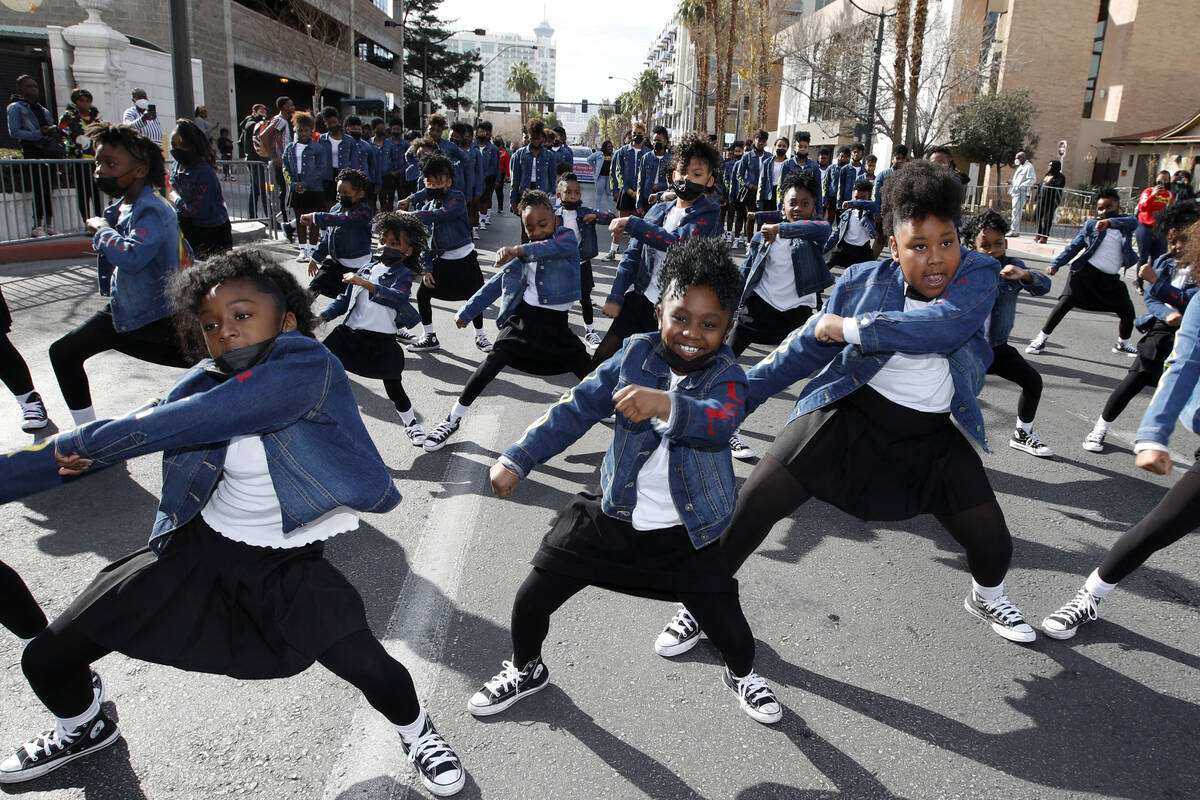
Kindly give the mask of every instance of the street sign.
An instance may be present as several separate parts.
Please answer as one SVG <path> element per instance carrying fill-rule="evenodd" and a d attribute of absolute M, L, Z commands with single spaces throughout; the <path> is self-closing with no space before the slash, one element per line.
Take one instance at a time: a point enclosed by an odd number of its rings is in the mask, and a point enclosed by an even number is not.
<path fill-rule="evenodd" d="M 1068 144 L 1068 140 L 1059 140 L 1057 150 L 1058 155 L 1060 158 L 1064 158 L 1067 152 Z"/>
<path fill-rule="evenodd" d="M 487 111 L 500 112 L 504 112 L 506 113 L 510 111 L 510 107 L 505 105 L 506 106 L 494 105 L 485 105 L 483 109 Z"/>

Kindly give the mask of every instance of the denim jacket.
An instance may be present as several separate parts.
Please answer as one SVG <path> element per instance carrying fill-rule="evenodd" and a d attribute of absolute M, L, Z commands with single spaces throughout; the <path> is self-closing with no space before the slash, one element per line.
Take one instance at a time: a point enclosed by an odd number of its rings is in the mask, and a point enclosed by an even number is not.
<path fill-rule="evenodd" d="M 577 220 L 580 232 L 579 241 L 579 257 L 581 262 L 590 260 L 598 255 L 598 241 L 596 229 L 597 224 L 608 224 L 616 216 L 612 213 L 598 211 L 581 205 L 577 212 Z M 594 213 L 598 219 L 590 223 L 583 223 L 582 218 Z"/>
<path fill-rule="evenodd" d="M 540 303 L 548 305 L 571 303 L 579 300 L 581 295 L 579 244 L 573 231 L 566 227 L 559 227 L 552 238 L 522 245 L 526 255 L 506 263 L 472 296 L 457 314 L 459 319 L 472 320 L 501 296 L 501 308 L 496 325 L 501 326 L 521 303 L 526 287 L 525 263 L 536 261 L 537 296 Z"/>
<path fill-rule="evenodd" d="M 854 184 L 857 180 L 865 176 L 865 166 L 855 167 L 851 162 L 839 168 L 837 180 L 837 195 L 835 201 L 838 205 L 843 202 L 853 202 Z"/>
<path fill-rule="evenodd" d="M 411 288 L 416 275 L 403 262 L 392 266 L 374 281 L 376 288 L 373 293 L 360 286 L 348 284 L 342 294 L 329 303 L 320 313 L 320 317 L 328 322 L 347 313 L 362 294 L 366 293 L 369 302 L 379 303 L 394 310 L 397 329 L 402 330 L 415 326 L 420 319 L 420 315 L 411 303 Z M 370 279 L 370 273 L 378 264 L 372 263 L 359 270 L 357 274 L 366 279 Z"/>
<path fill-rule="evenodd" d="M 846 235 L 851 219 L 855 212 L 860 210 L 865 212 L 861 220 L 864 228 L 871 241 L 878 237 L 874 220 L 881 214 L 879 205 L 872 201 L 850 200 L 846 202 L 848 207 L 840 213 L 838 222 L 824 246 L 824 252 L 828 252 L 836 247 Z"/>
<path fill-rule="evenodd" d="M 926 308 L 905 312 L 905 280 L 898 263 L 890 258 L 849 267 L 835 286 L 822 312 L 813 315 L 805 326 L 791 333 L 779 346 L 748 373 L 747 414 L 776 393 L 819 370 L 802 391 L 789 420 L 834 403 L 868 383 L 894 352 L 947 355 L 955 391 L 950 411 L 965 431 L 986 450 L 983 416 L 976 399 L 993 355 L 981 329 L 995 301 L 1000 263 L 978 252 L 962 250 L 961 262 L 950 286 Z M 858 319 L 861 345 L 817 342 L 815 324 L 825 312 Z"/>
<path fill-rule="evenodd" d="M 325 148 L 311 142 L 307 142 L 301 157 L 301 163 L 297 164 L 295 151 L 297 142 L 293 141 L 286 145 L 283 156 L 283 169 L 288 180 L 293 185 L 300 184 L 308 191 L 323 192 L 325 176 L 329 169 Z"/>
<path fill-rule="evenodd" d="M 777 206 L 782 205 L 782 188 L 784 181 L 791 173 L 800 169 L 808 169 L 820 180 L 820 169 L 818 163 L 809 158 L 800 163 L 794 155 L 784 160 L 779 182 L 774 188 L 774 192 L 769 197 L 773 197 Z M 759 198 L 766 198 L 770 189 L 771 171 L 771 165 L 774 160 L 774 155 L 763 159 L 760 173 Z M 815 198 L 816 206 L 816 214 L 821 216 L 823 205 L 823 198 L 819 195 Z"/>
<path fill-rule="evenodd" d="M 499 176 L 499 147 L 489 140 L 485 144 L 480 147 L 482 155 L 481 163 L 482 169 L 483 178 L 494 178 Z"/>
<path fill-rule="evenodd" d="M 511 184 L 510 203 L 518 203 L 526 189 L 538 189 L 554 195 L 554 170 L 552 164 L 552 157 L 547 148 L 542 147 L 535 156 L 527 147 L 521 147 L 513 154 L 510 160 Z M 531 185 L 528 180 L 532 163 L 535 169 L 535 182 Z"/>
<path fill-rule="evenodd" d="M 1056 269 L 1071 261 L 1075 254 L 1083 251 L 1081 255 L 1070 264 L 1070 269 L 1075 272 L 1088 263 L 1104 237 L 1103 232 L 1097 233 L 1095 229 L 1097 219 L 1088 219 L 1080 231 L 1061 253 L 1055 257 L 1050 266 Z M 1118 215 L 1108 219 L 1110 228 L 1121 232 L 1123 239 L 1123 265 L 1127 267 L 1135 263 L 1136 259 L 1131 243 L 1131 234 L 1137 227 L 1137 218 L 1132 215 Z"/>
<path fill-rule="evenodd" d="M 829 238 L 830 223 L 816 219 L 792 223 L 780 222 L 777 240 L 770 245 L 765 244 L 761 232 L 755 234 L 746 257 L 740 269 L 742 289 L 739 293 L 740 301 L 739 305 L 743 305 L 761 281 L 767 267 L 770 247 L 790 247 L 796 290 L 799 297 L 820 292 L 834 283 L 834 278 L 822 256 L 821 244 Z M 755 218 L 769 224 L 779 221 L 780 212 L 759 212 Z"/>
<path fill-rule="evenodd" d="M 410 208 L 423 204 L 412 212 L 420 221 L 431 229 L 431 247 L 422 257 L 426 264 L 426 269 L 432 269 L 433 260 L 440 257 L 444 252 L 457 249 L 471 242 L 472 238 L 468 217 L 466 198 L 461 191 L 451 187 L 441 200 L 432 199 L 424 188 L 410 195 Z"/>
<path fill-rule="evenodd" d="M 102 467 L 151 452 L 164 451 L 162 496 L 150 539 L 150 547 L 160 553 L 166 536 L 199 514 L 220 479 L 228 440 L 237 435 L 261 435 L 271 476 L 281 506 L 283 531 L 288 533 L 341 505 L 365 512 L 384 512 L 396 506 L 402 498 L 362 422 L 351 387 L 339 362 L 319 341 L 294 331 L 280 334 L 267 360 L 226 381 L 207 371 L 212 361 L 202 362 L 181 375 L 165 401 L 117 419 L 98 420 L 55 437 L 60 453 L 76 453 Z"/>
<path fill-rule="evenodd" d="M 635 148 L 630 144 L 626 144 L 618 148 L 614 154 L 610 167 L 613 191 L 614 197 L 619 198 L 628 188 L 636 193 L 638 189 L 638 174 L 642 158 L 647 153 L 653 153 L 652 149 L 645 144 L 640 148 Z"/>
<path fill-rule="evenodd" d="M 602 510 L 609 516 L 629 523 L 636 505 L 638 473 L 664 437 L 669 438 L 669 485 L 675 506 L 696 550 L 713 543 L 730 523 L 736 498 L 736 485 L 727 441 L 742 421 L 747 380 L 731 350 L 723 344 L 712 367 L 686 375 L 672 393 L 672 409 L 668 423 L 632 422 L 619 413 L 612 440 L 601 466 Z M 567 448 L 595 423 L 614 413 L 613 393 L 626 386 L 637 385 L 666 390 L 670 385 L 670 367 L 654 351 L 662 336 L 658 333 L 630 335 L 616 354 L 602 364 L 527 428 L 521 439 L 506 450 L 500 461 L 523 478 L 536 466 Z"/>
<path fill-rule="evenodd" d="M 114 328 L 120 332 L 130 331 L 170 315 L 173 310 L 166 286 L 180 266 L 181 250 L 188 247 L 179 235 L 177 214 L 173 206 L 150 186 L 146 186 L 130 206 L 118 201 L 106 208 L 103 215 L 111 227 L 101 229 L 94 235 L 93 246 L 98 255 L 97 261 L 99 293 L 110 297 Z M 190 260 L 190 249 L 185 252 Z"/>
<path fill-rule="evenodd" d="M 720 209 L 718 203 L 703 195 L 685 211 L 682 222 L 674 232 L 668 232 L 661 226 L 667 214 L 677 201 L 658 202 L 644 217 L 629 216 L 625 232 L 633 239 L 623 255 L 607 301 L 623 305 L 625 292 L 631 288 L 643 293 L 650 281 L 653 270 L 646 247 L 665 252 L 671 245 L 693 236 L 717 236 L 721 233 L 718 223 Z"/>
<path fill-rule="evenodd" d="M 319 228 L 329 228 L 322 236 L 319 244 L 311 259 L 319 264 L 328 256 L 336 260 L 359 258 L 370 252 L 371 242 L 371 222 L 373 218 L 373 210 L 371 204 L 361 201 L 348 211 L 343 210 L 340 203 L 334 205 L 328 213 L 314 213 L 313 222 Z"/>
<path fill-rule="evenodd" d="M 222 190 L 215 170 L 208 162 L 200 160 L 187 167 L 175 162 L 171 172 L 171 185 L 180 197 L 174 204 L 179 215 L 189 219 L 198 227 L 217 227 L 229 221 L 229 217 L 224 203 Z"/>
<path fill-rule="evenodd" d="M 1175 336 L 1174 348 L 1168 357 L 1153 398 L 1143 416 L 1136 435 L 1136 441 L 1153 441 L 1166 447 L 1177 419 L 1193 432 L 1200 432 L 1200 303 L 1188 305 Z"/>
<path fill-rule="evenodd" d="M 738 160 L 734 159 L 727 159 L 722 162 L 721 176 L 725 186 L 728 197 L 736 198 L 740 188 L 737 178 L 737 172 Z"/>
<path fill-rule="evenodd" d="M 760 153 L 751 148 L 744 153 L 737 168 L 739 184 L 744 188 L 752 189 L 745 200 L 749 201 L 754 199 L 757 195 L 761 173 L 762 161 L 766 155 L 765 151 Z"/>
<path fill-rule="evenodd" d="M 994 348 L 1006 344 L 1014 323 L 1018 296 L 1023 289 L 1033 296 L 1043 296 L 1051 290 L 1051 279 L 1042 272 L 1028 268 L 1022 260 L 1005 256 L 1000 262 L 1002 266 L 1013 265 L 1029 270 L 1033 278 L 1033 283 L 1028 285 L 1019 280 L 999 278 L 998 292 L 990 318 L 988 333 L 989 344 Z"/>
<path fill-rule="evenodd" d="M 358 147 L 358 142 L 348 134 L 344 134 L 340 140 L 333 140 L 328 133 L 323 133 L 318 136 L 317 143 L 324 148 L 326 156 L 326 165 L 323 177 L 324 181 L 333 181 L 336 177 L 333 165 L 332 153 L 335 144 L 338 152 L 338 171 L 347 168 L 361 168 L 356 161 L 356 154 Z"/>
<path fill-rule="evenodd" d="M 665 151 L 660 157 L 651 149 L 639 159 L 637 175 L 636 198 L 636 207 L 641 208 L 649 208 L 651 194 L 660 193 L 667 189 L 667 179 L 665 174 L 670 158 L 670 151 Z"/>
<path fill-rule="evenodd" d="M 1137 319 L 1137 326 L 1141 329 L 1155 319 L 1163 321 L 1172 313 L 1185 311 L 1197 289 L 1194 284 L 1181 289 L 1173 285 L 1172 281 L 1177 265 L 1176 259 L 1170 253 L 1164 253 L 1155 260 L 1153 267 L 1157 276 L 1153 283 L 1146 286 L 1144 298 L 1148 313 Z"/>
<path fill-rule="evenodd" d="M 386 159 L 381 163 L 381 172 L 385 174 L 395 172 L 394 178 L 402 178 L 405 168 L 405 155 L 409 148 L 409 143 L 402 138 L 398 142 L 389 136 L 385 144 Z"/>

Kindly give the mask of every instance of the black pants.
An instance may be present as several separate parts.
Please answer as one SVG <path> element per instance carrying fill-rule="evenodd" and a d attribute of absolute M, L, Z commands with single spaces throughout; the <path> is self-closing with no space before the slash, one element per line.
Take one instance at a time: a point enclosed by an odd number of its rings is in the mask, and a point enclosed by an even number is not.
<path fill-rule="evenodd" d="M 744 225 L 744 238 L 748 241 L 751 239 L 756 228 L 755 218 L 748 216 L 748 212 L 757 212 L 757 200 L 752 197 L 739 204 L 742 206 L 739 216 Z"/>
<path fill-rule="evenodd" d="M 404 413 L 412 410 L 412 403 L 404 388 L 402 379 L 396 378 L 390 379 L 383 379 L 383 386 L 388 397 L 394 404 L 398 412 Z"/>
<path fill-rule="evenodd" d="M 509 363 L 509 357 L 501 350 L 497 349 L 489 353 L 468 380 L 463 389 L 458 402 L 464 406 L 469 406 L 479 397 L 482 392 Z M 577 363 L 573 365 L 564 365 L 563 372 L 572 372 L 580 381 L 591 372 L 592 366 L 591 361 L 584 357 Z"/>
<path fill-rule="evenodd" d="M 0 334 L 0 379 L 13 395 L 26 395 L 34 389 L 31 375 L 27 363 L 9 339 L 7 334 Z"/>
<path fill-rule="evenodd" d="M 53 220 L 53 211 L 52 198 L 53 186 L 52 173 L 55 167 L 49 164 L 42 163 L 28 165 L 24 170 L 28 185 L 33 194 L 35 227 L 43 224 L 43 219 L 46 224 L 51 224 Z"/>
<path fill-rule="evenodd" d="M 272 163 L 273 175 L 274 180 L 279 192 L 280 211 L 283 223 L 288 224 L 288 199 L 287 194 L 288 190 L 288 186 L 281 163 Z"/>
<path fill-rule="evenodd" d="M 723 548 L 731 573 L 735 573 L 764 540 L 776 522 L 790 515 L 811 497 L 788 468 L 768 453 L 763 456 L 738 495 L 732 519 L 719 544 Z M 983 586 L 996 586 L 1003 582 L 1011 560 L 1012 541 L 999 505 L 994 500 L 956 514 L 935 515 L 938 521 L 965 550 L 969 569 L 974 579 Z"/>
<path fill-rule="evenodd" d="M 4 562 L 0 561 L 0 623 L 15 635 L 23 639 L 30 639 L 38 635 L 46 627 L 47 621 L 45 615 L 18 573 Z"/>
<path fill-rule="evenodd" d="M 261 204 L 263 218 L 268 216 L 269 210 L 266 191 L 267 174 L 268 162 L 255 158 L 248 160 L 252 163 L 248 164 L 249 180 L 248 184 L 249 194 L 249 217 L 253 219 L 259 216 L 257 212 Z"/>
<path fill-rule="evenodd" d="M 511 624 L 514 663 L 521 668 L 540 655 L 542 644 L 548 634 L 551 615 L 575 594 L 589 585 L 587 581 L 543 570 L 535 567 L 518 590 L 512 611 Z M 752 671 L 755 649 L 754 639 L 736 594 L 712 593 L 685 593 L 678 597 L 695 617 L 706 634 L 721 653 L 731 672 L 736 676 L 743 676 Z"/>
<path fill-rule="evenodd" d="M 503 213 L 504 203 L 504 187 L 505 181 L 500 177 L 495 186 L 495 192 L 497 207 L 497 213 Z"/>
<path fill-rule="evenodd" d="M 1130 370 L 1121 382 L 1113 391 L 1107 400 L 1101 415 L 1105 421 L 1111 423 L 1123 412 L 1131 400 L 1145 388 L 1154 388 L 1158 382 L 1158 376 L 1140 371 Z"/>
<path fill-rule="evenodd" d="M 180 230 L 193 251 L 197 260 L 203 260 L 220 254 L 233 248 L 231 224 L 228 220 L 221 224 L 214 226 L 200 226 L 185 218 L 179 218 Z"/>
<path fill-rule="evenodd" d="M 98 216 L 103 212 L 104 207 L 99 189 L 95 181 L 91 162 L 72 165 L 77 191 L 77 206 L 82 220 L 86 220 L 92 216 Z"/>
<path fill-rule="evenodd" d="M 113 326 L 111 305 L 107 305 L 77 327 L 50 345 L 49 352 L 50 360 L 68 409 L 79 410 L 92 406 L 89 382 L 83 365 L 88 358 L 105 351 L 114 350 L 144 361 L 171 367 L 186 367 L 190 362 L 183 352 L 170 317 L 163 318 L 131 331 L 119 332 Z"/>
<path fill-rule="evenodd" d="M 1022 390 L 1018 401 L 1017 414 L 1019 420 L 1024 423 L 1032 423 L 1035 419 L 1043 387 L 1043 382 L 1039 374 L 1020 354 L 1011 344 L 1006 343 L 993 348 L 993 360 L 986 373 L 993 374 L 1018 385 Z"/>
<path fill-rule="evenodd" d="M 594 286 L 594 277 L 590 260 L 581 261 L 580 269 L 581 275 L 581 294 L 580 299 L 581 315 L 585 325 L 591 326 L 594 322 L 594 315 L 591 298 L 591 293 Z"/>
<path fill-rule="evenodd" d="M 1153 510 L 1118 539 L 1104 559 L 1098 570 L 1101 579 L 1109 583 L 1118 583 L 1140 566 L 1154 553 L 1169 546 L 1200 526 L 1200 470 L 1193 465 L 1167 493 Z"/>
<path fill-rule="evenodd" d="M 68 718 L 82 715 L 93 703 L 90 665 L 110 652 L 71 628 L 73 620 L 64 615 L 58 618 L 26 647 L 22 659 L 22 667 L 28 681 L 40 700 L 57 718 Z M 411 678 L 406 668 L 388 654 L 379 641 L 365 629 L 344 637 L 319 657 L 318 662 L 362 692 L 370 704 L 394 724 L 404 725 L 415 721 L 419 713 L 419 704 Z"/>
<path fill-rule="evenodd" d="M 634 334 L 655 331 L 658 327 L 654 306 L 641 292 L 635 290 L 625 293 L 621 311 L 611 324 L 608 331 L 593 356 L 592 366 L 598 366 L 617 352 L 627 337 Z"/>
<path fill-rule="evenodd" d="M 847 268 L 856 264 L 874 260 L 874 251 L 870 242 L 860 245 L 853 245 L 842 242 L 838 244 L 833 251 L 829 265 L 833 267 Z"/>
<path fill-rule="evenodd" d="M 417 303 L 421 321 L 425 325 L 432 325 L 432 299 L 440 299 L 437 288 L 430 288 L 422 282 L 417 293 Z M 477 331 L 483 330 L 483 317 L 481 312 L 470 322 Z"/>

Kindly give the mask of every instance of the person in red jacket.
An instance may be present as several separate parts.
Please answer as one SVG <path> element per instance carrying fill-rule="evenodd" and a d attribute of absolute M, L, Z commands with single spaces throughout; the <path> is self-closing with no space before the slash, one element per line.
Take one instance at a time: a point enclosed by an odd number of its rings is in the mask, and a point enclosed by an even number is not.
<path fill-rule="evenodd" d="M 503 214 L 504 198 L 503 187 L 510 177 L 510 160 L 511 154 L 504 141 L 497 137 L 494 142 L 499 149 L 499 176 L 495 186 L 495 191 L 497 199 L 497 214 Z"/>
<path fill-rule="evenodd" d="M 1136 211 L 1138 222 L 1135 234 L 1138 258 L 1137 263 L 1137 272 L 1144 264 L 1151 263 L 1166 251 L 1165 237 L 1155 228 L 1155 216 L 1175 199 L 1169 188 L 1172 180 L 1171 174 L 1165 170 L 1159 172 L 1154 185 L 1146 188 L 1140 195 Z M 1137 281 L 1139 292 L 1142 288 L 1140 277 Z"/>

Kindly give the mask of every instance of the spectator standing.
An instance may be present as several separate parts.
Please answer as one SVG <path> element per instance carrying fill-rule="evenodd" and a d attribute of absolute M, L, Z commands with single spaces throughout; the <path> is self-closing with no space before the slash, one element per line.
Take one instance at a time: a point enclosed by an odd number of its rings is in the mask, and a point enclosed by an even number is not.
<path fill-rule="evenodd" d="M 1048 170 L 1041 183 L 1038 194 L 1036 215 L 1037 227 L 1037 233 L 1034 238 L 1036 242 L 1045 243 L 1056 218 L 1057 210 L 1061 202 L 1062 190 L 1065 185 L 1065 177 L 1061 168 L 1061 160 L 1051 160 L 1048 165 Z"/>
<path fill-rule="evenodd" d="M 258 203 L 261 202 L 264 216 L 268 214 L 268 208 L 266 196 L 266 164 L 268 160 L 257 152 L 254 141 L 255 130 L 258 124 L 266 120 L 267 107 L 260 103 L 253 105 L 250 114 L 239 123 L 240 138 L 239 143 L 242 158 L 252 163 L 248 164 L 249 176 L 249 208 L 248 213 L 250 218 L 257 218 Z"/>
<path fill-rule="evenodd" d="M 1174 200 L 1174 195 L 1169 189 L 1172 179 L 1171 173 L 1164 170 L 1158 173 L 1155 184 L 1144 189 L 1139 198 L 1136 211 L 1137 219 L 1137 227 L 1135 233 L 1138 257 L 1136 266 L 1140 269 L 1144 264 L 1151 263 L 1166 251 L 1166 243 L 1165 238 L 1156 227 L 1156 214 Z"/>
<path fill-rule="evenodd" d="M 134 105 L 124 111 L 122 118 L 122 123 L 131 125 L 142 135 L 158 144 L 161 148 L 163 144 L 163 131 L 160 123 L 157 118 L 157 112 L 155 104 L 150 103 L 147 93 L 144 89 L 136 88 L 130 93 Z"/>
<path fill-rule="evenodd" d="M 272 162 L 274 185 L 278 189 L 280 202 L 280 213 L 284 230 L 289 242 L 294 240 L 294 228 L 288 220 L 287 184 L 283 169 L 283 151 L 292 138 L 291 120 L 295 110 L 294 102 L 286 96 L 281 96 L 276 99 L 277 114 L 271 119 L 268 127 L 258 137 L 257 148 L 260 154 L 266 156 Z"/>
<path fill-rule="evenodd" d="M 1025 152 L 1018 152 L 1015 157 L 1017 167 L 1010 185 L 1010 195 L 1012 199 L 1011 229 L 1007 236 L 1011 238 L 1019 237 L 1019 232 L 1022 215 L 1029 195 L 1036 183 L 1036 175 L 1032 162 L 1028 160 Z"/>
<path fill-rule="evenodd" d="M 50 112 L 38 102 L 41 87 L 31 75 L 18 76 L 16 90 L 7 109 L 8 133 L 19 141 L 23 159 L 60 159 L 66 156 L 60 132 Z M 53 221 L 51 170 L 48 165 L 31 166 L 27 173 L 34 197 L 34 224 L 30 236 L 35 237 L 54 234 Z"/>
<path fill-rule="evenodd" d="M 65 140 L 66 157 L 73 159 L 94 159 L 93 143 L 85 134 L 85 127 L 100 120 L 100 115 L 93 105 L 93 96 L 85 89 L 75 88 L 70 95 L 71 102 L 59 119 L 59 128 Z M 78 209 L 84 222 L 93 215 L 99 215 L 104 209 L 99 190 L 95 183 L 92 163 L 73 164 L 69 168 L 76 184 Z"/>

